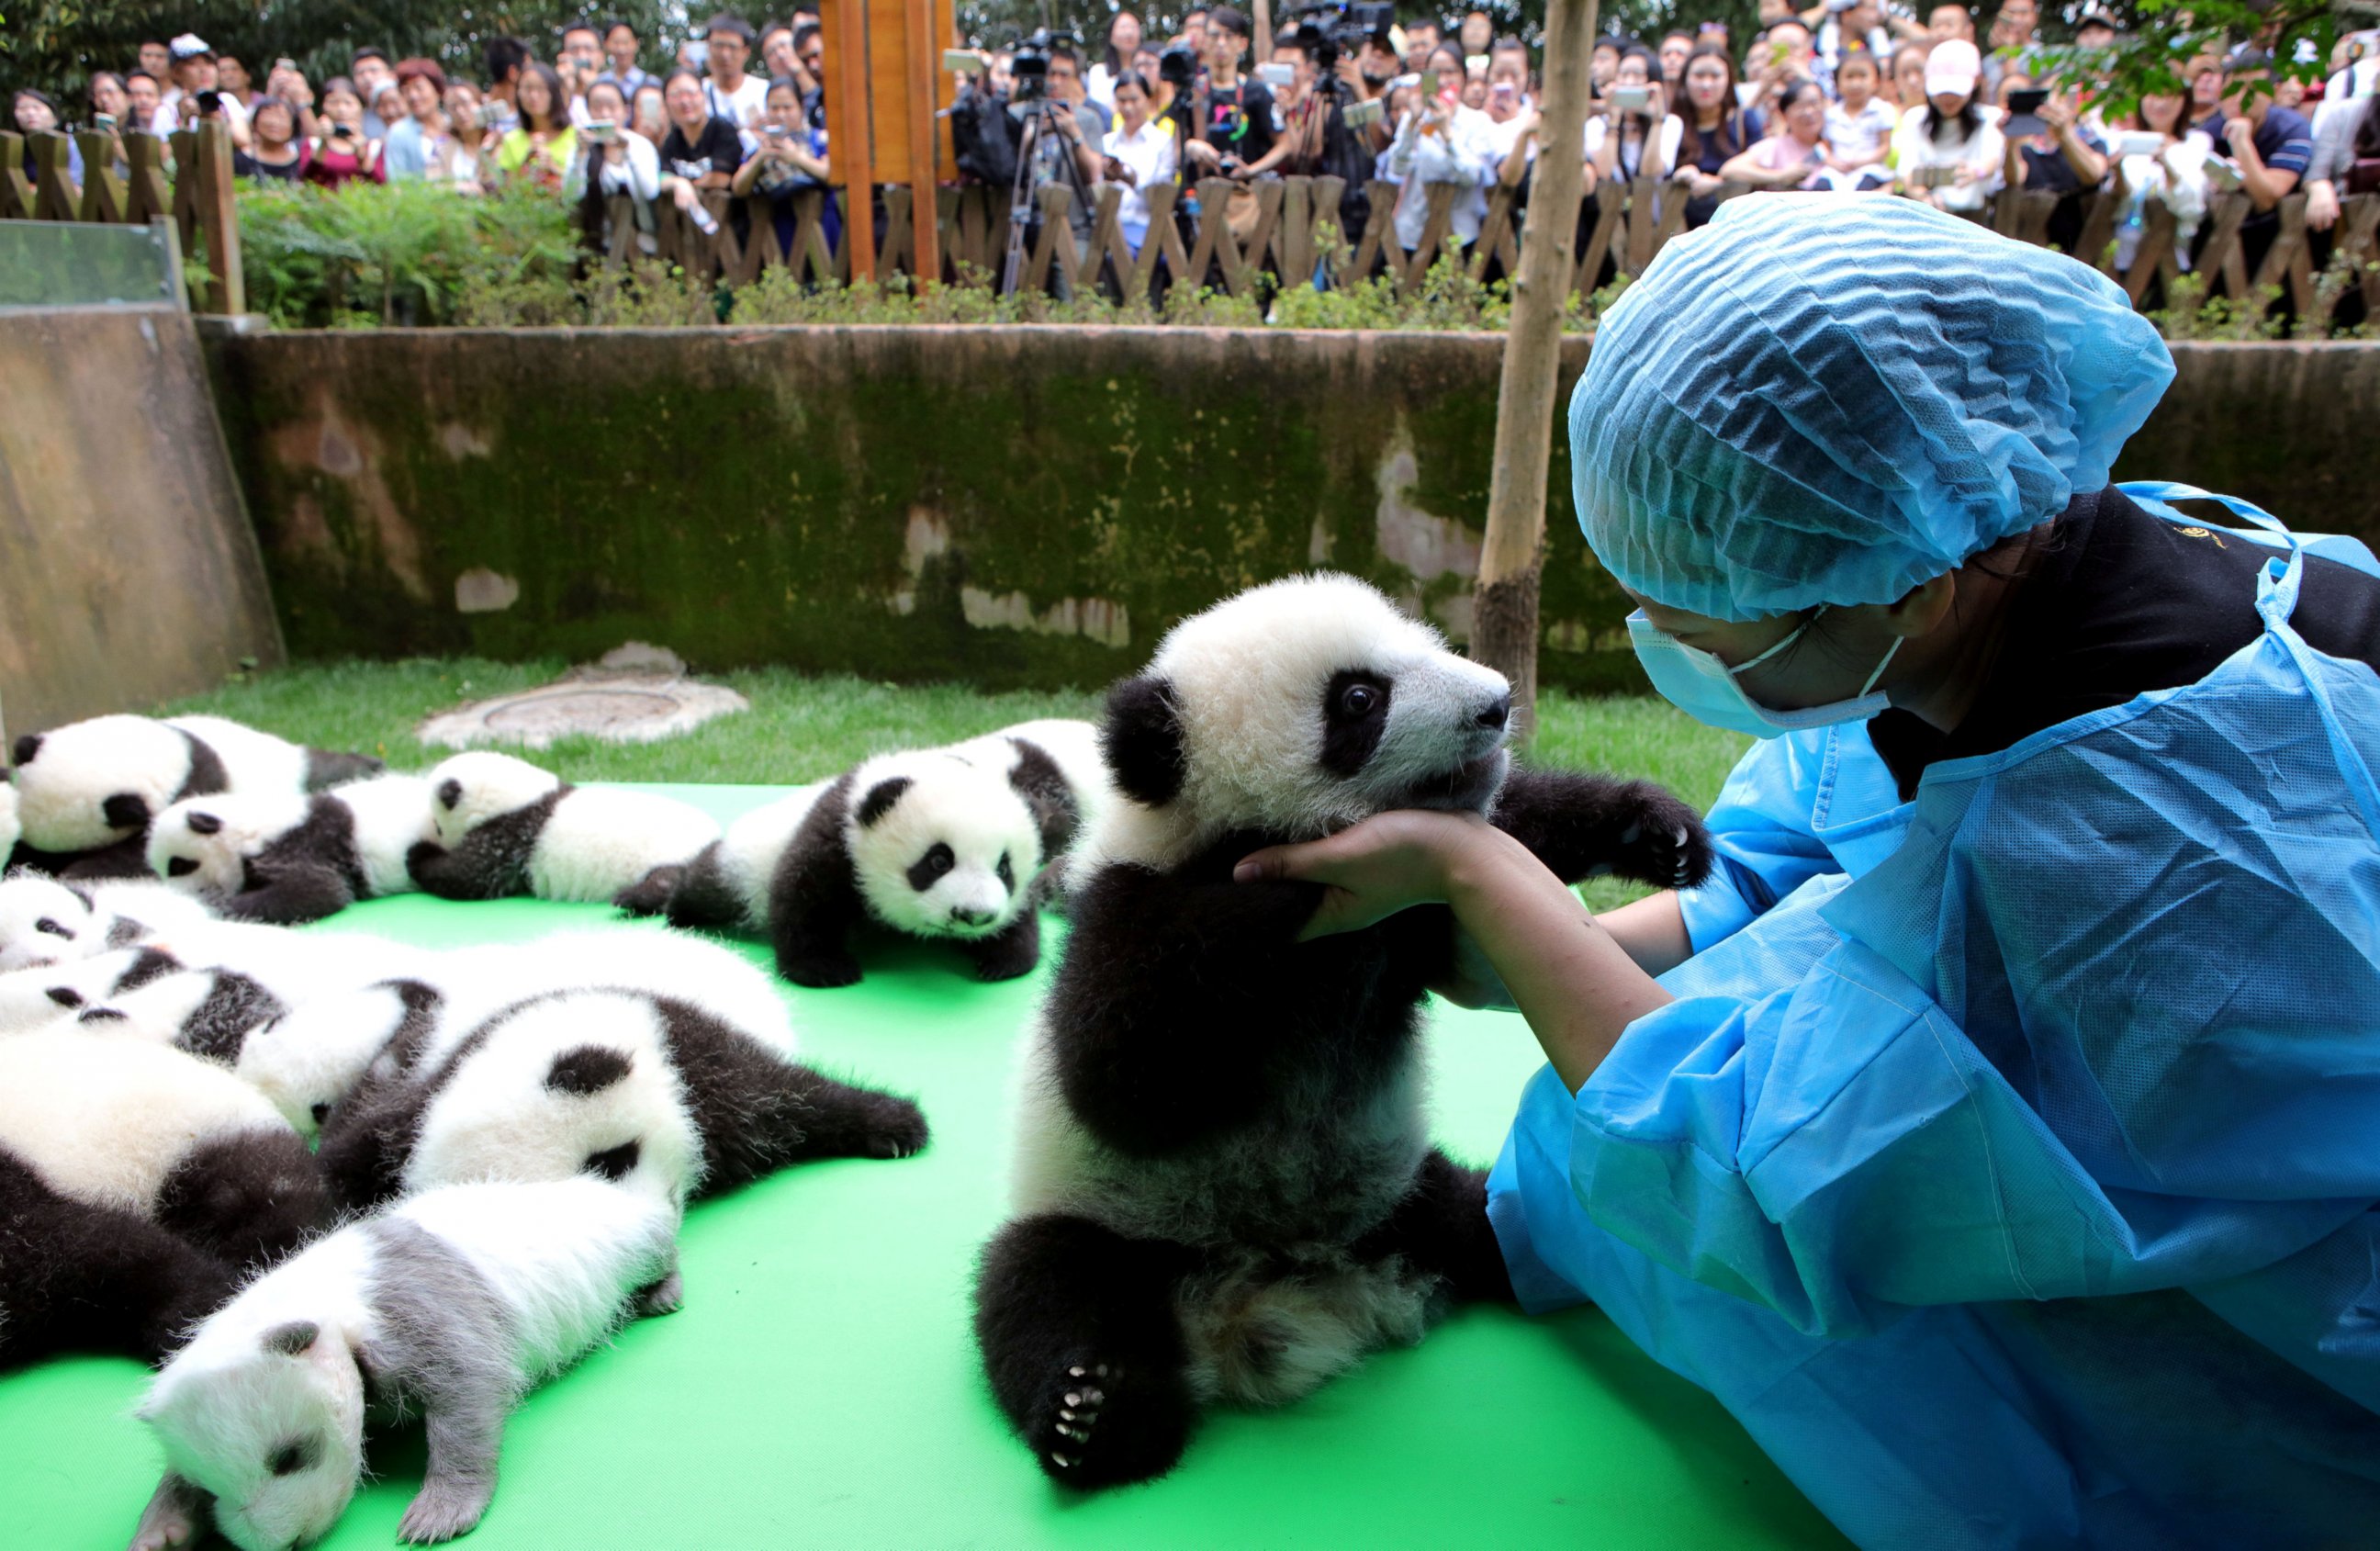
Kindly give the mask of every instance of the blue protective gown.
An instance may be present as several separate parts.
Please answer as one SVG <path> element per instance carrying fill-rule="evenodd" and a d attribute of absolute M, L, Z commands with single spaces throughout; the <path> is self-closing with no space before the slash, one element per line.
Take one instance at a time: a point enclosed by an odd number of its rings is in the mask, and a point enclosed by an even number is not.
<path fill-rule="evenodd" d="M 1858 725 L 1764 742 L 1739 765 L 1709 818 L 1723 859 L 1712 882 L 1681 901 L 1697 955 L 1662 980 L 1678 1000 L 1635 1022 L 1575 1099 L 1548 1067 L 1533 1081 L 1489 1184 L 1490 1210 L 1524 1303 L 1536 1311 L 1590 1298 L 1657 1360 L 1714 1393 L 1835 1524 L 1865 1546 L 2380 1545 L 2380 676 L 2311 649 L 2289 624 L 2303 564 L 2284 543 L 2259 587 L 2265 634 L 2200 682 L 2057 725 L 1998 753 L 1932 766 L 1906 805 Z M 2380 574 L 2360 544 L 2308 539 L 2303 547 Z"/>

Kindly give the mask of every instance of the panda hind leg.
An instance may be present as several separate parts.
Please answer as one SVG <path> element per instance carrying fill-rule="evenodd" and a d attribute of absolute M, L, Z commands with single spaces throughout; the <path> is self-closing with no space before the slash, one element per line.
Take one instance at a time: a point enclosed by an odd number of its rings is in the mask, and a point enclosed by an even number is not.
<path fill-rule="evenodd" d="M 1456 1164 L 1434 1147 L 1426 1155 L 1412 1188 L 1387 1220 L 1354 1246 L 1355 1256 L 1369 1261 L 1398 1255 L 1415 1269 L 1439 1276 L 1455 1303 L 1490 1302 L 1510 1304 L 1517 1302 L 1487 1209 L 1486 1171 Z"/>
<path fill-rule="evenodd" d="M 230 1298 L 237 1284 L 233 1270 L 175 1234 L 129 1211 L 76 1202 L 58 1195 L 18 1160 L 0 1152 L 0 1370 L 63 1351 L 121 1353 L 157 1364 L 179 1346 L 188 1330 Z"/>
<path fill-rule="evenodd" d="M 975 1291 L 975 1330 L 994 1397 L 1047 1475 L 1062 1484 L 1085 1490 L 1151 1479 L 1166 1473 L 1180 1460 L 1196 1415 L 1184 1338 L 1174 1303 L 1175 1290 L 1192 1266 L 1192 1251 L 1175 1243 L 1126 1238 L 1084 1218 L 1046 1213 L 1016 1219 L 1002 1227 L 983 1254 Z"/>

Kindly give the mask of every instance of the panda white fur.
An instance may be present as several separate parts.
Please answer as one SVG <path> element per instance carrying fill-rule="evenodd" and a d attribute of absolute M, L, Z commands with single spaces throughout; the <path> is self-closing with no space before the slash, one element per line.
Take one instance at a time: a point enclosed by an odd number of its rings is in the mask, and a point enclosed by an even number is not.
<path fill-rule="evenodd" d="M 371 980 L 342 992 L 312 998 L 249 1035 L 235 1069 L 261 1089 L 301 1133 L 312 1136 L 333 1107 L 356 1090 L 377 1063 L 382 1079 L 443 1061 L 462 1039 L 504 1008 L 531 997 L 593 986 L 644 991 L 697 1002 L 725 1023 L 790 1061 L 796 1043 L 785 999 L 769 974 L 732 949 L 702 938 L 658 930 L 612 927 L 554 933 L 523 942 L 457 949 L 424 956 L 400 975 Z"/>
<path fill-rule="evenodd" d="M 12 1357 L 78 1341 L 57 1327 L 79 1321 L 115 1332 L 114 1349 L 152 1357 L 170 1341 L 175 1323 L 230 1289 L 224 1266 L 260 1266 L 291 1251 L 327 1222 L 328 1199 L 314 1156 L 260 1094 L 227 1072 L 168 1048 L 61 1027 L 0 1040 L 0 1351 Z"/>
<path fill-rule="evenodd" d="M 29 968 L 56 965 L 204 924 L 213 919 L 203 903 L 150 880 L 92 879 L 66 883 L 39 871 L 18 870 L 0 878 L 0 975 Z"/>
<path fill-rule="evenodd" d="M 662 869 L 614 900 L 632 914 L 664 913 L 674 926 L 763 928 L 771 939 L 780 974 L 799 985 L 830 988 L 856 983 L 863 973 L 848 939 L 867 921 L 917 938 L 955 942 L 969 954 L 980 977 L 997 981 L 1028 973 L 1038 959 L 1038 905 L 1057 882 L 1048 868 L 1072 842 L 1086 807 L 1104 803 L 1106 781 L 1083 769 L 1090 725 L 1055 721 L 1025 724 L 946 748 L 899 752 L 870 758 L 820 789 L 805 789 L 747 815 L 684 868 Z"/>
<path fill-rule="evenodd" d="M 167 1470 L 132 1537 L 135 1551 L 164 1551 L 203 1540 L 208 1521 L 244 1551 L 276 1551 L 326 1535 L 350 1503 L 363 1472 L 366 1420 L 419 1413 L 431 1437 L 428 1475 L 398 1527 L 404 1541 L 427 1544 L 462 1534 L 480 1521 L 494 1493 L 503 1425 L 520 1396 L 593 1350 L 631 1315 L 675 1308 L 675 1208 L 660 1195 L 583 1178 L 540 1183 L 479 1182 L 426 1194 L 328 1236 L 249 1285 L 205 1323 L 155 1378 L 137 1412 L 162 1443 Z"/>
<path fill-rule="evenodd" d="M 1418 1042 L 1427 988 L 1452 970 L 1456 936 L 1444 906 L 1412 909 L 1363 930 L 1297 941 L 1324 893 L 1319 884 L 1232 880 L 1236 861 L 1266 844 L 1317 839 L 1388 808 L 1422 807 L 1484 813 L 1568 881 L 1606 867 L 1667 886 L 1694 881 L 1708 861 L 1694 810 L 1648 783 L 1508 769 L 1508 685 L 1353 578 L 1316 576 L 1259 587 L 1184 621 L 1167 636 L 1146 673 L 1111 689 L 1102 737 L 1121 798 L 1075 853 L 1074 929 L 1026 1046 L 1011 1221 L 986 1248 L 976 1294 L 976 1333 L 996 1398 L 1047 1473 L 1082 1487 L 1145 1479 L 1172 1467 L 1202 1404 L 1294 1400 L 1380 1344 L 1415 1340 L 1448 1303 L 1512 1296 L 1476 1170 L 1460 1168 L 1427 1144 Z"/>
<path fill-rule="evenodd" d="M 700 1001 L 599 985 L 528 997 L 472 1026 L 455 1023 L 376 1061 L 357 1089 L 334 1107 L 322 1125 L 320 1157 L 340 1204 L 360 1209 L 388 1198 L 475 1178 L 546 1179 L 584 1171 L 658 1188 L 675 1199 L 733 1188 L 792 1162 L 829 1157 L 905 1157 L 925 1144 L 926 1121 L 912 1101 L 829 1079 L 720 1018 Z"/>
<path fill-rule="evenodd" d="M 141 842 L 152 817 L 181 797 L 224 792 L 302 794 L 371 773 L 382 768 L 376 758 L 303 747 L 218 717 L 157 719 L 117 713 L 18 738 L 13 752 L 22 845 L 53 869 L 72 877 L 145 876 Z"/>
<path fill-rule="evenodd" d="M 478 900 L 525 894 L 555 901 L 608 902 L 658 866 L 684 864 L 720 836 L 717 823 L 689 805 L 659 794 L 603 787 L 578 787 L 513 756 L 478 750 L 452 757 L 430 771 L 437 839 L 414 847 L 407 868 L 422 889 L 443 898 Z"/>
<path fill-rule="evenodd" d="M 0 870 L 5 870 L 21 835 L 21 825 L 18 819 L 18 800 L 15 787 L 4 770 L 0 770 Z"/>
<path fill-rule="evenodd" d="M 145 856 L 150 868 L 162 878 L 211 901 L 228 917 L 292 926 L 322 919 L 355 902 L 414 891 L 407 863 L 414 846 L 436 839 L 431 784 L 426 777 L 389 773 L 309 796 L 231 794 L 183 799 L 165 809 L 151 827 Z"/>

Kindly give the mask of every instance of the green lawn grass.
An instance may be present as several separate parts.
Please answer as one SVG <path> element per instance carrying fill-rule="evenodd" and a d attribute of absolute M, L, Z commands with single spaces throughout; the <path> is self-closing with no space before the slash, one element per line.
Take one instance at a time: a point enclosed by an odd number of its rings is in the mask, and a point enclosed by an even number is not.
<path fill-rule="evenodd" d="M 827 778 L 870 755 L 899 748 L 940 745 L 1039 716 L 1097 717 L 1100 697 L 1091 691 L 988 693 L 955 685 L 900 685 L 841 675 L 809 676 L 779 668 L 705 675 L 745 695 L 752 709 L 658 744 L 613 745 L 586 736 L 565 740 L 526 757 L 572 781 L 795 784 Z M 310 745 L 371 752 L 399 769 L 426 768 L 447 751 L 421 745 L 413 732 L 422 719 L 461 703 L 550 683 L 565 670 L 558 660 L 503 663 L 478 658 L 305 664 L 238 677 L 212 691 L 162 707 L 164 714 L 219 714 Z M 1544 697 L 1530 759 L 1537 764 L 1648 777 L 1706 808 L 1749 739 L 1700 725 L 1655 697 L 1588 698 L 1555 693 Z M 1591 904 L 1606 909 L 1637 892 L 1623 885 L 1597 883 L 1586 891 Z"/>

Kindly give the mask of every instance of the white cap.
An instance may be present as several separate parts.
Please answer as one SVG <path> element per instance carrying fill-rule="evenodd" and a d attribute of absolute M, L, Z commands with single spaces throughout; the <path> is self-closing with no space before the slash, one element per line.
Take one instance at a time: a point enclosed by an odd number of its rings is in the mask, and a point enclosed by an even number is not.
<path fill-rule="evenodd" d="M 186 32 L 174 38 L 169 45 L 169 56 L 176 62 L 211 55 L 214 52 L 204 40 L 192 33 Z"/>
<path fill-rule="evenodd" d="M 1961 39 L 1951 39 L 1937 43 L 1927 55 L 1925 75 L 1925 88 L 1928 96 L 1946 94 L 1972 94 L 1982 73 L 1981 58 L 1975 44 Z"/>

